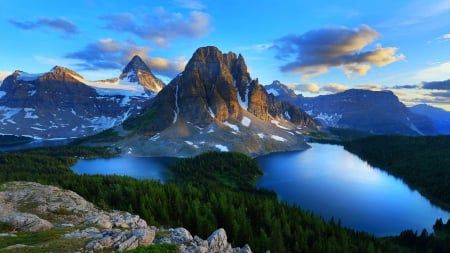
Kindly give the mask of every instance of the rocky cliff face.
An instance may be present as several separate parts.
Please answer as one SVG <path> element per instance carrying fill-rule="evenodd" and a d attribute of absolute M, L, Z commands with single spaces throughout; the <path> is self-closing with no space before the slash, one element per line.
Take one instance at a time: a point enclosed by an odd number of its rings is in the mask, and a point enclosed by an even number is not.
<path fill-rule="evenodd" d="M 97 209 L 92 203 L 88 202 L 74 192 L 60 189 L 56 187 L 43 185 L 31 182 L 11 182 L 0 185 L 0 221 L 11 225 L 14 229 L 6 233 L 0 233 L 0 238 L 12 236 L 17 237 L 16 232 L 21 231 L 40 232 L 55 229 L 59 230 L 64 229 L 63 238 L 68 241 L 73 240 L 75 245 L 72 251 L 85 252 L 98 252 L 114 250 L 123 251 L 133 249 L 141 245 L 146 246 L 159 243 L 167 243 L 176 244 L 181 252 L 250 253 L 251 249 L 247 244 L 242 248 L 233 248 L 227 240 L 225 229 L 219 229 L 213 232 L 206 241 L 197 236 L 193 237 L 189 231 L 183 228 L 158 228 L 149 226 L 146 222 L 137 215 L 116 211 L 108 212 Z M 29 244 L 9 245 L 5 249 L 45 247 L 45 244 L 52 243 L 48 241 L 37 245 Z M 83 249 L 77 247 L 75 241 L 82 239 L 87 241 Z M 162 232 L 165 236 L 155 239 L 156 232 Z M 66 247 L 71 243 L 65 242 Z"/>
<path fill-rule="evenodd" d="M 271 151 L 280 151 L 305 148 L 302 134 L 298 128 L 314 129 L 318 126 L 308 115 L 297 108 L 268 95 L 264 87 L 250 77 L 243 57 L 230 52 L 224 54 L 215 47 L 210 46 L 200 48 L 193 54 L 184 71 L 172 80 L 155 98 L 152 106 L 142 121 L 138 135 L 132 141 L 120 143 L 123 148 L 140 154 L 158 151 L 162 153 L 180 156 L 197 154 L 210 149 L 215 149 L 239 151 L 250 155 L 259 154 Z M 143 141 L 139 134 L 150 137 Z M 152 120 L 146 120 L 150 114 Z"/>
<path fill-rule="evenodd" d="M 171 81 L 166 89 L 162 90 L 155 99 L 154 110 L 160 112 L 157 120 L 158 124 L 154 127 L 153 132 L 158 132 L 179 120 L 188 121 L 195 125 L 203 127 L 217 120 L 223 122 L 227 120 L 233 120 L 242 121 L 243 111 L 247 111 L 263 121 L 268 121 L 272 118 L 278 118 L 313 128 L 318 126 L 305 112 L 301 117 L 290 117 L 289 111 L 302 114 L 300 109 L 295 109 L 273 97 L 269 97 L 263 86 L 259 84 L 257 80 L 252 80 L 249 74 L 243 56 L 232 53 L 222 54 L 216 47 L 204 47 L 198 49 L 188 63 L 184 71 Z"/>

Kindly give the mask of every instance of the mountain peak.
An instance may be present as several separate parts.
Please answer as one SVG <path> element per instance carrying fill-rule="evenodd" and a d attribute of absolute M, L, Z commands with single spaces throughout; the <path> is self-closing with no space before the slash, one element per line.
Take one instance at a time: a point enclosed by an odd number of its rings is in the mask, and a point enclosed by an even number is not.
<path fill-rule="evenodd" d="M 39 80 L 43 81 L 46 80 L 50 80 L 61 81 L 71 83 L 84 83 L 84 79 L 81 75 L 74 71 L 70 69 L 61 66 L 55 65 L 50 71 L 39 76 L 38 75 Z"/>
<path fill-rule="evenodd" d="M 127 64 L 119 78 L 119 79 L 123 80 L 125 79 L 130 82 L 134 83 L 138 83 L 144 87 L 148 91 L 152 93 L 157 93 L 165 86 L 163 82 L 155 76 L 153 74 L 151 70 L 148 66 L 142 59 L 139 55 L 135 55 L 128 64 Z"/>
<path fill-rule="evenodd" d="M 297 99 L 298 95 L 296 95 L 294 91 L 278 80 L 274 80 L 271 85 L 266 85 L 265 87 L 268 93 L 272 94 L 282 100 L 287 101 L 292 103 L 293 102 Z"/>

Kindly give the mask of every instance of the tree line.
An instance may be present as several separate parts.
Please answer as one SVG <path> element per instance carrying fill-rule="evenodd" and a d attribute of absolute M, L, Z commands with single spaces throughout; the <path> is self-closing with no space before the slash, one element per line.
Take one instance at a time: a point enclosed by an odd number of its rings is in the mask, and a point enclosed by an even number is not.
<path fill-rule="evenodd" d="M 163 184 L 157 181 L 139 180 L 124 176 L 82 175 L 75 175 L 70 168 L 80 156 L 87 157 L 106 156 L 110 155 L 107 150 L 100 148 L 89 148 L 77 146 L 64 146 L 18 152 L 0 153 L 0 182 L 16 180 L 24 180 L 59 186 L 63 188 L 72 190 L 102 208 L 123 210 L 138 214 L 150 224 L 157 226 L 175 227 L 182 226 L 203 238 L 219 227 L 225 228 L 230 242 L 236 246 L 241 246 L 248 242 L 254 252 L 263 252 L 267 250 L 274 252 L 416 252 L 416 249 L 391 238 L 383 239 L 376 238 L 369 234 L 341 227 L 340 222 L 326 221 L 296 206 L 280 202 L 272 191 L 255 189 L 254 183 L 261 173 L 255 161 L 242 154 L 212 152 L 197 157 L 179 160 L 169 168 L 172 174 L 172 180 Z"/>

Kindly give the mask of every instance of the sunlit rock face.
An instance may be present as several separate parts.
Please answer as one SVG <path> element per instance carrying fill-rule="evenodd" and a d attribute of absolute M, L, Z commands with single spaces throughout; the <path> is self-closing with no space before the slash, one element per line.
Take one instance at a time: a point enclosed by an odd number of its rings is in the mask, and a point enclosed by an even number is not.
<path fill-rule="evenodd" d="M 232 52 L 224 54 L 215 47 L 210 46 L 200 48 L 193 54 L 184 71 L 172 80 L 156 97 L 153 110 L 159 112 L 154 126 L 150 133 L 158 132 L 179 120 L 187 121 L 199 126 L 203 127 L 217 120 L 223 122 L 227 120 L 242 120 L 243 111 L 247 111 L 263 121 L 268 121 L 272 118 L 281 118 L 290 121 L 294 119 L 293 123 L 307 125 L 314 128 L 318 125 L 305 113 L 273 97 L 269 97 L 263 86 L 259 84 L 258 80 L 252 80 L 249 74 L 243 57 Z"/>
<path fill-rule="evenodd" d="M 297 149 L 303 149 L 307 147 L 300 129 L 306 128 L 315 129 L 317 126 L 313 119 L 300 109 L 269 95 L 257 79 L 253 80 L 249 75 L 243 56 L 230 52 L 225 54 L 215 47 L 210 46 L 197 49 L 183 71 L 158 93 L 153 104 L 143 115 L 125 124 L 127 129 L 136 129 L 134 137 L 124 141 L 120 144 L 132 153 L 142 155 L 158 153 L 162 155 L 173 154 L 180 156 L 189 156 L 210 150 L 237 151 L 252 155 Z"/>

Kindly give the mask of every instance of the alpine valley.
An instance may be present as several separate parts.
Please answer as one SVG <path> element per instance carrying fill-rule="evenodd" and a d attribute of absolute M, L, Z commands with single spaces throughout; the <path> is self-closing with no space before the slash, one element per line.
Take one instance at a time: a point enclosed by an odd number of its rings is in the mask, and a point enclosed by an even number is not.
<path fill-rule="evenodd" d="M 6 135 L 28 136 L 36 140 L 67 139 L 89 136 L 111 128 L 120 137 L 100 143 L 118 148 L 124 153 L 140 156 L 192 156 L 209 150 L 236 151 L 255 156 L 272 152 L 307 149 L 305 136 L 315 131 L 325 131 L 329 127 L 346 128 L 376 134 L 433 135 L 438 133 L 435 123 L 424 113 L 415 113 L 402 104 L 392 92 L 387 91 L 349 90 L 335 94 L 309 98 L 298 95 L 277 80 L 265 87 L 250 76 L 243 56 L 232 52 L 223 53 L 216 47 L 208 46 L 197 49 L 183 71 L 166 85 L 152 73 L 150 69 L 139 56 L 134 56 L 118 78 L 96 81 L 88 81 L 74 71 L 57 65 L 46 73 L 32 74 L 17 70 L 4 79 L 0 87 L 0 133 Z"/>

